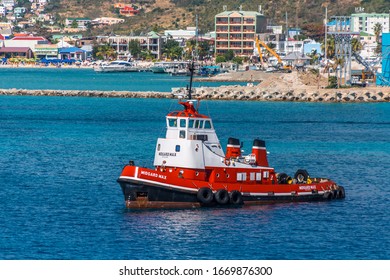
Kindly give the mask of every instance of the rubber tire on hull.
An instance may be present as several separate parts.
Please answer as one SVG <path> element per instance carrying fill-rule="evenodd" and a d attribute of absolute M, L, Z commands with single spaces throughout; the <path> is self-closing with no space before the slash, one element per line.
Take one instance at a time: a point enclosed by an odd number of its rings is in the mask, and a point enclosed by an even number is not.
<path fill-rule="evenodd" d="M 287 184 L 288 178 L 289 176 L 285 173 L 280 173 L 277 178 L 278 180 L 278 184 Z"/>
<path fill-rule="evenodd" d="M 209 204 L 213 201 L 214 195 L 213 197 L 213 193 L 211 189 L 206 187 L 203 187 L 199 189 L 197 193 L 197 198 L 200 203 L 205 204 Z"/>
<path fill-rule="evenodd" d="M 299 183 L 303 183 L 307 182 L 307 181 L 309 177 L 309 175 L 307 171 L 303 169 L 298 169 L 294 176 L 294 177 L 297 181 Z"/>
<path fill-rule="evenodd" d="M 339 187 L 339 192 L 338 196 L 339 194 L 338 198 L 343 199 L 345 198 L 345 191 L 344 187 L 340 186 Z"/>
<path fill-rule="evenodd" d="M 215 200 L 218 204 L 224 205 L 228 204 L 230 199 L 229 194 L 225 189 L 221 189 L 217 191 L 214 196 Z"/>
<path fill-rule="evenodd" d="M 332 200 L 334 197 L 334 196 L 333 192 L 329 191 L 330 192 L 325 192 L 324 194 L 324 198 L 328 200 Z"/>
<path fill-rule="evenodd" d="M 240 192 L 236 190 L 235 190 L 231 192 L 230 193 L 229 195 L 230 199 L 230 203 L 234 205 L 241 205 L 243 204 L 243 200 L 241 192 Z"/>

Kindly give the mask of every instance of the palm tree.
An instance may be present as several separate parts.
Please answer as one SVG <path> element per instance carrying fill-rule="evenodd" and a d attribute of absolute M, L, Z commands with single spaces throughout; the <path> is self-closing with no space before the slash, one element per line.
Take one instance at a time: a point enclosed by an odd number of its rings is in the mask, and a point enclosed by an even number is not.
<path fill-rule="evenodd" d="M 186 43 L 186 57 L 188 58 L 192 57 L 193 53 L 194 49 L 195 51 L 196 45 L 196 41 L 194 40 L 188 40 Z"/>
<path fill-rule="evenodd" d="M 113 47 L 112 47 L 109 45 L 101 45 L 103 46 L 98 46 L 97 49 L 96 54 L 96 58 L 101 59 L 107 60 L 108 59 L 112 59 L 116 58 L 117 54 Z"/>
<path fill-rule="evenodd" d="M 360 52 L 358 51 L 362 50 L 363 46 L 359 40 L 357 39 L 359 38 L 352 38 L 351 43 L 352 47 L 352 51 L 355 52 Z"/>
<path fill-rule="evenodd" d="M 376 50 L 375 48 L 375 52 L 378 54 L 382 52 L 381 51 L 382 47 L 380 42 L 379 41 L 380 34 L 382 33 L 382 25 L 380 23 L 376 23 L 374 26 L 374 33 L 376 38 L 375 38 L 377 45 Z"/>
<path fill-rule="evenodd" d="M 333 58 L 335 54 L 335 41 L 334 37 L 328 37 L 327 40 L 327 48 L 325 51 L 325 46 L 326 45 L 322 44 L 321 48 L 324 53 L 326 50 L 326 53 L 327 58 Z"/>
<path fill-rule="evenodd" d="M 379 37 L 382 32 L 382 28 L 383 28 L 381 24 L 380 23 L 376 23 L 374 26 L 374 33 L 376 38 L 376 42 L 379 43 Z"/>

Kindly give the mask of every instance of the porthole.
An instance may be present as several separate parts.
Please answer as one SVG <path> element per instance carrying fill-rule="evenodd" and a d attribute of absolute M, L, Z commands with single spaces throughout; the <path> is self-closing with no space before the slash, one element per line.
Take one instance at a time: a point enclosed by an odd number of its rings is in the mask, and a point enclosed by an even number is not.
<path fill-rule="evenodd" d="M 197 170 L 195 173 L 195 176 L 198 176 L 199 174 L 199 172 Z"/>

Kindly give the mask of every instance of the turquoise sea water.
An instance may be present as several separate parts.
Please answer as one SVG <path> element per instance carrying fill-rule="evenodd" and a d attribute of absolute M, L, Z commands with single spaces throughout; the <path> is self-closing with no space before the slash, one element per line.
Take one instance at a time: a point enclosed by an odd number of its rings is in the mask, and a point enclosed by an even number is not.
<path fill-rule="evenodd" d="M 346 200 L 314 203 L 298 203 L 226 209 L 130 211 L 125 209 L 123 195 L 116 181 L 124 164 L 131 160 L 142 166 L 152 166 L 156 138 L 165 135 L 165 113 L 179 108 L 176 101 L 149 99 L 110 99 L 65 97 L 0 96 L 0 259 L 390 259 L 390 188 L 388 177 L 390 162 L 390 104 L 320 104 L 222 101 L 203 101 L 199 111 L 212 117 L 221 142 L 225 146 L 228 137 L 237 137 L 244 142 L 244 150 L 249 151 L 254 138 L 259 137 L 267 142 L 270 163 L 278 171 L 292 174 L 299 168 L 306 168 L 311 175 L 329 177 L 345 187 L 347 195 Z"/>
<path fill-rule="evenodd" d="M 97 73 L 90 69 L 59 68 L 18 68 L 0 68 L 0 89 L 9 89 L 13 88 L 20 89 L 45 89 L 80 90 L 135 91 L 147 91 L 170 92 L 173 87 L 185 87 L 188 83 L 188 77 L 172 76 L 165 74 L 155 74 L 151 72 L 112 73 Z M 209 86 L 232 85 L 240 84 L 244 85 L 247 83 L 229 82 L 194 82 L 194 86 Z"/>

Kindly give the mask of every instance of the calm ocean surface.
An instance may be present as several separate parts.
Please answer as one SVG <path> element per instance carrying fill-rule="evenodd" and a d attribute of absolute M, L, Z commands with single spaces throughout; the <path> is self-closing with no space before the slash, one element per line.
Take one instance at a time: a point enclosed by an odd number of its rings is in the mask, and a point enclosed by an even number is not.
<path fill-rule="evenodd" d="M 51 89 L 74 90 L 86 90 L 147 91 L 171 92 L 172 87 L 186 87 L 190 77 L 171 76 L 166 74 L 155 74 L 151 72 L 112 73 L 97 73 L 92 69 L 56 68 L 18 68 L 0 68 L 0 89 L 9 89 L 13 88 L 20 89 Z M 228 82 L 194 82 L 194 86 L 208 86 L 233 85 L 237 84 L 246 85 L 246 83 Z"/>
<path fill-rule="evenodd" d="M 219 209 L 132 211 L 125 209 L 123 195 L 116 181 L 124 164 L 131 159 L 141 165 L 152 166 L 156 138 L 165 134 L 165 114 L 171 110 L 180 108 L 174 100 L 141 99 L 10 96 L 0 96 L 0 259 L 287 259 L 390 259 L 390 190 L 389 177 L 390 155 L 390 104 L 327 104 L 213 101 L 203 101 L 199 111 L 212 117 L 221 142 L 225 146 L 228 137 L 237 137 L 244 142 L 244 149 L 250 151 L 253 139 L 259 137 L 267 142 L 270 163 L 278 171 L 292 175 L 298 168 L 306 168 L 312 176 L 330 177 L 345 187 L 347 196 L 345 200 L 316 203 L 299 203 L 249 207 L 238 209 Z"/>

